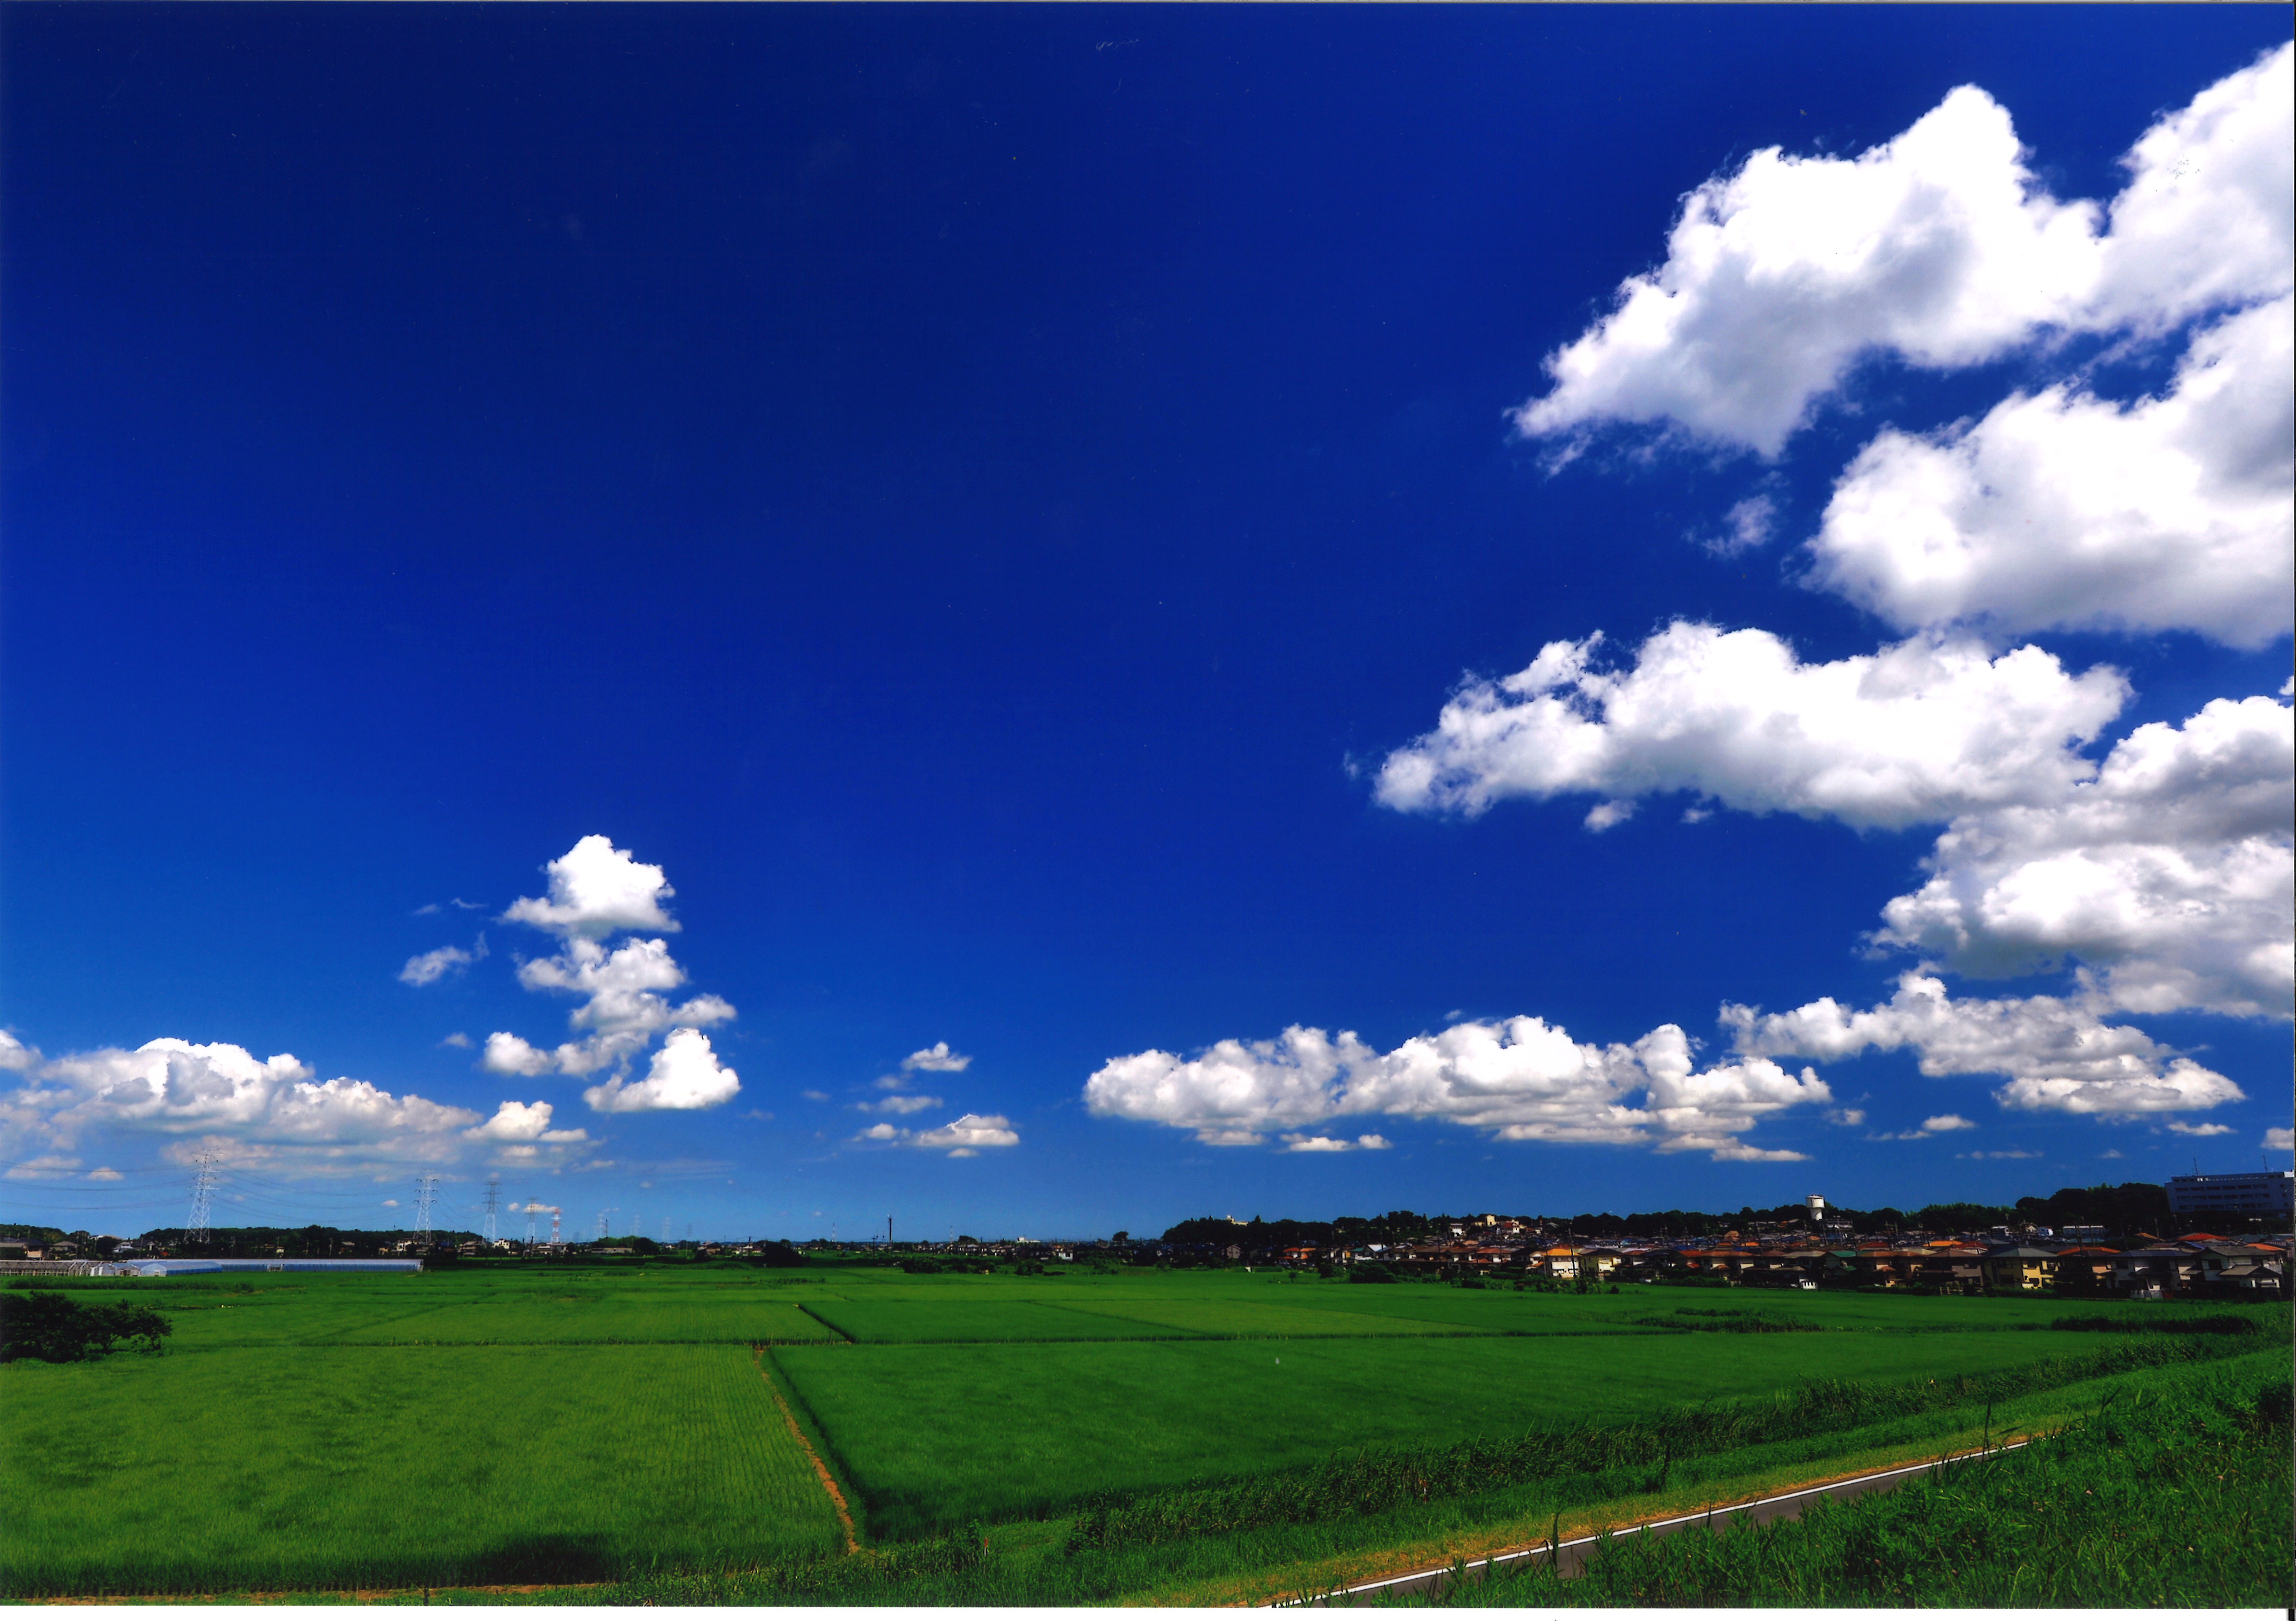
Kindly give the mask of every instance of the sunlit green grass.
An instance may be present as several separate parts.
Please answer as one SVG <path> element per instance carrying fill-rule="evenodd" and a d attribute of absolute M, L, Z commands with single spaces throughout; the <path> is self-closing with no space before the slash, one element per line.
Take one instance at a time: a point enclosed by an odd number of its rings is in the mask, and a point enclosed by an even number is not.
<path fill-rule="evenodd" d="M 744 1349 L 668 1347 L 222 1350 L 61 1366 L 20 1362 L 0 1369 L 0 1582 L 10 1594 L 596 1578 L 663 1565 L 725 1567 L 832 1549 L 836 1532 L 830 1505 Z"/>
<path fill-rule="evenodd" d="M 920 1301 L 808 1301 L 808 1310 L 855 1340 L 873 1344 L 1043 1341 L 1186 1337 L 1188 1330 L 1149 1325 L 1025 1298 L 977 1299 L 951 1298 Z"/>
<path fill-rule="evenodd" d="M 1615 1294 L 1350 1283 L 1275 1272 L 1054 1269 L 1051 1275 L 916 1274 L 857 1265 L 790 1270 L 661 1265 L 456 1268 L 410 1275 L 243 1274 L 126 1283 L 81 1295 L 157 1306 L 176 1324 L 165 1357 L 0 1370 L 0 1576 L 11 1592 L 293 1587 L 586 1578 L 638 1568 L 719 1569 L 824 1559 L 836 1542 L 830 1507 L 745 1348 L 764 1342 L 878 1538 L 914 1539 L 978 1519 L 1014 1528 L 1088 1499 L 1249 1477 L 1369 1445 L 1417 1447 L 1659 1415 L 1698 1403 L 1764 1397 L 1816 1378 L 1892 1380 L 2009 1371 L 2120 1337 L 2047 1330 L 2056 1316 L 2100 1316 L 2158 1326 L 2194 1313 L 2176 1306 L 1626 1286 Z M 1226 1568 L 1248 1550 L 1338 1545 L 1330 1528 L 1251 1534 L 1228 1552 L 1160 1554 L 1139 1569 Z M 1745 1316 L 1808 1323 L 1817 1333 L 1668 1332 Z M 2210 1308 L 2257 1318 L 2285 1343 L 2287 1308 Z M 1591 1479 L 1538 1499 L 1612 1489 Z"/>
<path fill-rule="evenodd" d="M 1341 1447 L 1435 1444 L 1780 1390 L 1813 1376 L 1885 1379 L 2011 1369 L 2057 1354 L 2095 1348 L 2095 1336 L 2041 1332 L 1991 1335 L 1632 1335 L 1143 1342 L 1100 1344 L 790 1347 L 773 1353 L 866 1500 L 872 1527 L 881 1535 L 906 1535 L 968 1519 L 1041 1512 L 1102 1491 L 1134 1491 L 1302 1464 Z"/>
<path fill-rule="evenodd" d="M 1813 1505 L 1800 1519 L 1713 1531 L 1695 1527 L 1662 1538 L 1623 1537 L 1599 1546 L 1583 1576 L 1563 1580 L 1542 1563 L 1522 1563 L 1480 1582 L 1459 1583 L 1433 1602 L 1462 1606 L 1814 1609 L 1855 1606 L 2223 1608 L 2288 1605 L 2296 1572 L 2288 1514 L 2292 1489 L 2289 1393 L 2284 1359 L 2261 1390 L 2245 1368 L 2133 1391 L 2134 1399 L 2084 1415 L 2022 1449 L 1918 1478 L 1895 1493 Z"/>

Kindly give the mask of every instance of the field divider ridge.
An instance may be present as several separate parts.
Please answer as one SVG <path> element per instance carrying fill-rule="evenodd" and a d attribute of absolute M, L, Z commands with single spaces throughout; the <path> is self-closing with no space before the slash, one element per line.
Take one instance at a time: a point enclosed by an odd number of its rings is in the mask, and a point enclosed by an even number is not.
<path fill-rule="evenodd" d="M 792 1388 L 786 1390 L 769 1344 L 761 1343 L 750 1347 L 758 1371 L 790 1432 L 815 1471 L 836 1513 L 845 1541 L 845 1552 L 849 1555 L 860 1553 L 862 1545 L 846 1494 L 823 1454 L 827 1445 L 825 1435 L 818 1448 L 806 1424 L 800 1422 L 796 1409 L 803 1401 Z"/>
<path fill-rule="evenodd" d="M 836 1323 L 814 1310 L 808 1303 L 802 1301 L 793 1303 L 800 1313 L 828 1329 L 842 1342 L 850 1345 L 857 1345 L 861 1343 L 855 1336 Z"/>

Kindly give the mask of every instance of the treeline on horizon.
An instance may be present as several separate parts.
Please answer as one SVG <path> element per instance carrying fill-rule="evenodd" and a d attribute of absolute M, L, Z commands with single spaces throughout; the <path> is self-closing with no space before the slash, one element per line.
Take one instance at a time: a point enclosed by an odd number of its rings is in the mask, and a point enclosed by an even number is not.
<path fill-rule="evenodd" d="M 2014 1224 L 2062 1227 L 2098 1226 L 2112 1233 L 2164 1232 L 2172 1220 L 2164 1187 L 2144 1182 L 2062 1190 L 2046 1198 L 2027 1195 L 2008 1207 L 1962 1202 L 1932 1203 L 1908 1212 L 1888 1207 L 1861 1211 L 1828 1204 L 1828 1223 L 1847 1223 L 1856 1232 L 1960 1232 Z M 1474 1234 L 1482 1215 L 1428 1215 L 1397 1209 L 1374 1217 L 1341 1216 L 1325 1222 L 1284 1218 L 1239 1223 L 1218 1216 L 1187 1219 L 1166 1230 L 1161 1241 L 1178 1244 L 1243 1244 L 1253 1247 L 1403 1242 L 1461 1227 Z M 1521 1218 L 1584 1239 L 1664 1239 L 1750 1231 L 1759 1225 L 1809 1227 L 1808 1206 L 1797 1202 L 1767 1208 L 1742 1207 L 1734 1213 L 1673 1209 L 1620 1216 L 1609 1212 Z"/>
<path fill-rule="evenodd" d="M 21 1224 L 0 1224 L 0 1240 L 49 1243 L 73 1241 L 89 1248 L 98 1257 L 108 1257 L 120 1242 L 131 1241 L 144 1248 L 167 1248 L 180 1255 L 223 1258 L 284 1257 L 292 1258 L 362 1258 L 391 1253 L 417 1236 L 412 1229 L 383 1230 L 340 1229 L 328 1226 L 214 1228 L 205 1241 L 189 1241 L 184 1228 L 152 1229 L 128 1241 L 113 1236 Z M 435 1229 L 431 1234 L 434 1244 L 449 1246 L 479 1240 L 475 1232 Z"/>

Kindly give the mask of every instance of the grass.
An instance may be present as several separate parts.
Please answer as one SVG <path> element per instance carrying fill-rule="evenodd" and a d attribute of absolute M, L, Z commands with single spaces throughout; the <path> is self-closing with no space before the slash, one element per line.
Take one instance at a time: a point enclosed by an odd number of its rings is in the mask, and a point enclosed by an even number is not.
<path fill-rule="evenodd" d="M 2231 1372 L 2081 1417 L 2022 1450 L 1918 1479 L 1893 1494 L 1816 1505 L 1799 1521 L 1604 1541 L 1582 1576 L 1564 1580 L 1541 1562 L 1526 1561 L 1480 1582 L 1458 1583 L 1438 1601 L 1464 1606 L 1833 1608 L 1851 1606 L 2136 1607 L 2225 1608 L 2289 1604 L 2296 1581 L 2289 1526 L 2292 1478 L 2291 1391 L 2284 1363 L 2262 1389 Z"/>
<path fill-rule="evenodd" d="M 2014 1369 L 2061 1353 L 2095 1351 L 2099 1336 L 2041 1332 L 1982 1336 L 1669 1335 L 1073 1344 L 778 1347 L 773 1355 L 861 1494 L 874 1537 L 924 1535 L 972 1519 L 1043 1516 L 1099 1493 L 1172 1487 L 1308 1464 L 1340 1448 L 1451 1442 L 1554 1427 L 1578 1419 L 1632 1416 L 1716 1399 L 1764 1396 L 1809 1378 L 1847 1373 L 1881 1381 Z"/>
<path fill-rule="evenodd" d="M 1553 1525 L 1565 1536 L 1748 1498 L 1813 1478 L 1883 1467 L 1977 1445 L 1988 1416 L 2013 1430 L 2094 1422 L 2098 1410 L 2143 1418 L 2122 1433 L 2111 1457 L 2123 1468 L 2143 1457 L 2127 1442 L 2161 1414 L 2217 1412 L 2232 1429 L 2249 1422 L 2264 1391 L 2288 1388 L 2285 1358 L 2267 1352 L 2195 1368 L 2185 1365 L 2143 1371 L 1980 1407 L 1943 1410 L 1859 1427 L 1841 1434 L 1750 1447 L 1685 1468 L 1669 1488 L 1652 1494 L 1638 1471 L 1603 1473 L 1419 1504 L 1331 1524 L 1276 1526 L 1166 1544 L 1077 1550 L 1064 1523 L 973 1528 L 844 1561 L 800 1563 L 747 1573 L 664 1575 L 586 1592 L 535 1594 L 537 1601 L 623 1604 L 903 1604 L 1040 1606 L 1111 1602 L 1200 1607 L 1265 1603 L 1544 1540 Z M 2120 1528 L 2125 1547 L 2102 1567 L 2112 1578 L 2087 1583 L 2083 1601 L 2094 1604 L 2268 1602 L 2274 1567 L 2285 1572 L 2285 1417 L 2277 1434 L 2281 1526 L 2259 1518 L 2254 1505 L 2272 1498 L 2271 1459 L 2245 1501 L 2219 1498 L 2210 1507 L 2230 1511 L 2217 1535 L 2267 1526 L 2262 1546 L 2232 1566 L 2236 1579 L 2210 1584 L 2186 1567 L 2170 1582 L 2142 1583 L 2149 1540 L 2182 1530 L 2192 1517 L 2149 1513 L 2123 1497 Z M 1996 1585 L 1963 1580 L 1949 1599 L 1930 1599 L 1920 1588 L 1888 1598 L 1844 1592 L 1833 1601 L 1996 1603 Z M 1464 1588 L 1459 1597 L 1509 1604 L 1573 1602 L 1576 1584 L 1534 1594 Z M 2048 1505 L 2029 1494 L 2019 1508 L 2029 1521 Z M 2262 1585 L 2239 1573 L 2262 1568 Z"/>
<path fill-rule="evenodd" d="M 875 1345 L 1062 1341 L 1190 1337 L 1187 1330 L 1152 1330 L 1136 1322 L 1026 1298 L 1012 1298 L 984 1300 L 958 1299 L 832 1301 L 807 1301 L 806 1310 L 856 1342 Z"/>
<path fill-rule="evenodd" d="M 2287 1339 L 2287 1310 L 1628 1287 L 1585 1295 L 1349 1284 L 1278 1273 L 1054 1270 L 1049 1276 L 909 1275 L 883 1267 L 549 1266 L 400 1275 L 242 1274 L 86 1287 L 86 1297 L 157 1306 L 177 1325 L 166 1356 L 0 1371 L 0 1593 L 279 1592 L 483 1583 L 620 1581 L 594 1593 L 750 1597 L 738 1601 L 1226 1602 L 1297 1590 L 1390 1560 L 1542 1531 L 1555 1514 L 1599 1517 L 1774 1474 L 1807 1478 L 1848 1459 L 1944 1445 L 1983 1418 L 1945 1387 L 1970 1373 L 2062 1385 L 2065 1358 L 2230 1357 Z M 1943 1381 L 1908 1407 L 1841 1412 L 1807 1435 L 1750 1430 L 1653 1471 L 1645 1444 L 1683 1410 L 1722 1401 L 1759 1408 L 1780 1392 L 1844 1375 L 1896 1388 Z M 1292 1502 L 1314 1478 L 1369 1452 L 1417 1470 L 1437 1490 L 1365 1494 L 1323 1516 L 1230 1510 Z M 769 1373 L 851 1498 L 873 1547 L 849 1560 L 819 1479 L 770 1395 Z M 1540 1461 L 1557 1437 L 1640 1426 L 1643 1441 L 1614 1450 Z M 2103 1333 L 2229 1314 L 2278 1335 Z M 1226 1506 L 1210 1516 L 1180 1500 L 1206 1490 Z"/>
<path fill-rule="evenodd" d="M 668 1347 L 228 1350 L 67 1366 L 18 1363 L 0 1369 L 8 1443 L 0 1452 L 0 1589 L 11 1595 L 606 1578 L 663 1564 L 710 1568 L 826 1551 L 838 1544 L 830 1506 L 745 1349 Z"/>

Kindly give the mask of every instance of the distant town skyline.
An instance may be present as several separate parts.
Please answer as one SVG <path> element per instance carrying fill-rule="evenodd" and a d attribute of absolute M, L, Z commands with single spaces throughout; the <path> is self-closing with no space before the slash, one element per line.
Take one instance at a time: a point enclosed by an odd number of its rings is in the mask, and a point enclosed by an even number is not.
<path fill-rule="evenodd" d="M 181 1222 L 204 1160 L 214 1222 L 387 1227 L 434 1175 L 436 1224 L 469 1229 L 491 1182 L 502 1208 L 735 1234 L 1146 1230 L 1203 1210 L 1771 1208 L 1819 1190 L 1866 1208 L 2290 1165 L 2296 729 L 2292 729 L 2292 50 L 2284 10 L 56 8 L 2 10 L 0 555 L 0 1220 L 128 1233 Z"/>

